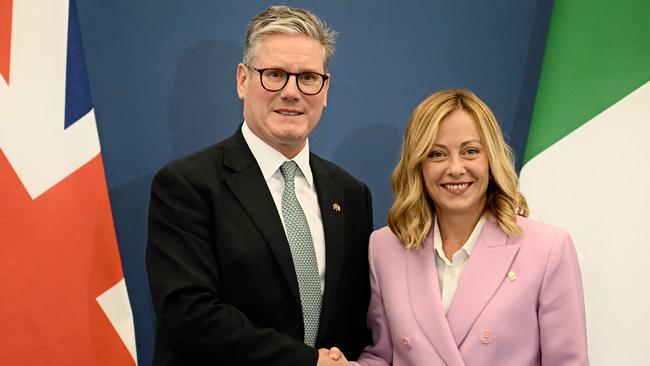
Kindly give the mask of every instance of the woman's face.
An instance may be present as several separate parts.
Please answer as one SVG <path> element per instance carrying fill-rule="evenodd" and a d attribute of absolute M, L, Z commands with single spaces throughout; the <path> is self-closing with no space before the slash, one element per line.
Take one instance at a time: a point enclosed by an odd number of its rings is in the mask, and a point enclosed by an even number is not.
<path fill-rule="evenodd" d="M 448 115 L 441 121 L 435 141 L 422 165 L 422 171 L 426 189 L 435 206 L 438 215 L 481 215 L 484 209 L 489 178 L 489 163 L 476 123 L 471 115 L 463 109 L 457 109 Z"/>

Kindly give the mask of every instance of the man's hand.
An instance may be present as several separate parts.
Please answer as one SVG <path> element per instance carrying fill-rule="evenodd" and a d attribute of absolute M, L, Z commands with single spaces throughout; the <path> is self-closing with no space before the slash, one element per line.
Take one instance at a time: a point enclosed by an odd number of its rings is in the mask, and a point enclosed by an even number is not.
<path fill-rule="evenodd" d="M 317 366 L 350 366 L 347 360 L 341 351 L 336 347 L 331 348 L 333 349 L 328 350 L 324 348 L 319 349 L 319 357 L 318 361 Z"/>
<path fill-rule="evenodd" d="M 343 360 L 347 363 L 347 359 L 346 359 L 341 350 L 336 347 L 332 347 L 329 351 L 328 353 L 328 357 L 334 361 Z"/>

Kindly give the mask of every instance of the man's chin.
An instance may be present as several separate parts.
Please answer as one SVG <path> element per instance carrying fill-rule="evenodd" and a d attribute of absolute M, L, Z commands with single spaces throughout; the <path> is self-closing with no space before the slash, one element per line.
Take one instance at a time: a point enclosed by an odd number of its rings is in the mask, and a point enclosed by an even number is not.
<path fill-rule="evenodd" d="M 286 129 L 274 134 L 275 139 L 280 143 L 287 146 L 304 145 L 305 142 L 311 131 L 304 128 L 297 128 L 293 129 Z"/>

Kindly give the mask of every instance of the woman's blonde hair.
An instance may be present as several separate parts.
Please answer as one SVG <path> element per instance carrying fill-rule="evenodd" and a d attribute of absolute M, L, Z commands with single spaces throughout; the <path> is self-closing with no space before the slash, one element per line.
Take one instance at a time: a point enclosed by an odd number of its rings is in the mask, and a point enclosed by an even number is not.
<path fill-rule="evenodd" d="M 490 108 L 469 90 L 452 89 L 434 93 L 419 104 L 411 116 L 405 130 L 400 160 L 393 172 L 391 179 L 395 200 L 388 214 L 388 225 L 407 249 L 417 249 L 421 247 L 432 226 L 435 209 L 433 203 L 427 193 L 422 174 L 422 164 L 435 141 L 441 121 L 453 111 L 461 109 L 469 113 L 477 124 L 482 144 L 487 153 L 490 179 L 488 184 L 485 211 L 493 216 L 502 230 L 509 236 L 521 234 L 522 230 L 515 220 L 517 215 L 528 216 L 528 207 L 525 198 L 518 190 L 518 180 L 514 167 L 514 158 L 511 148 L 505 143 L 500 127 Z"/>

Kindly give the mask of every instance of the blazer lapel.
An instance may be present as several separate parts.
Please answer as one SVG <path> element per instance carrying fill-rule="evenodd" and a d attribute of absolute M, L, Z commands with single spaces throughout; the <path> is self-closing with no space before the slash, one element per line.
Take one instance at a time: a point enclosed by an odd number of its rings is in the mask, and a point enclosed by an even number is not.
<path fill-rule="evenodd" d="M 447 318 L 457 346 L 461 345 L 471 327 L 485 306 L 490 300 L 504 279 L 519 248 L 518 244 L 507 245 L 507 236 L 492 219 L 488 219 L 469 258 L 447 313 Z"/>
<path fill-rule="evenodd" d="M 408 294 L 412 310 L 420 327 L 434 348 L 448 366 L 464 365 L 461 355 L 455 343 L 442 306 L 440 291 L 436 269 L 436 264 L 433 247 L 433 236 L 431 231 L 425 241 L 424 249 L 416 250 L 409 250 L 405 252 L 407 257 L 406 264 Z"/>
<path fill-rule="evenodd" d="M 243 138 L 240 130 L 235 134 L 230 140 L 225 150 L 224 165 L 233 170 L 232 175 L 226 176 L 226 183 L 262 234 L 279 265 L 281 271 L 290 288 L 292 293 L 298 304 L 300 304 L 299 291 L 291 254 L 281 220 L 270 192 L 259 167 Z"/>
<path fill-rule="evenodd" d="M 326 329 L 329 324 L 336 301 L 337 291 L 341 273 L 343 260 L 345 255 L 345 223 L 353 219 L 347 216 L 345 203 L 342 199 L 342 194 L 326 167 L 317 156 L 310 154 L 310 164 L 314 179 L 315 187 L 317 191 L 325 238 L 326 256 L 325 286 L 321 311 L 321 317 L 319 331 L 319 338 L 326 333 Z M 334 209 L 337 204 L 338 210 Z"/>

